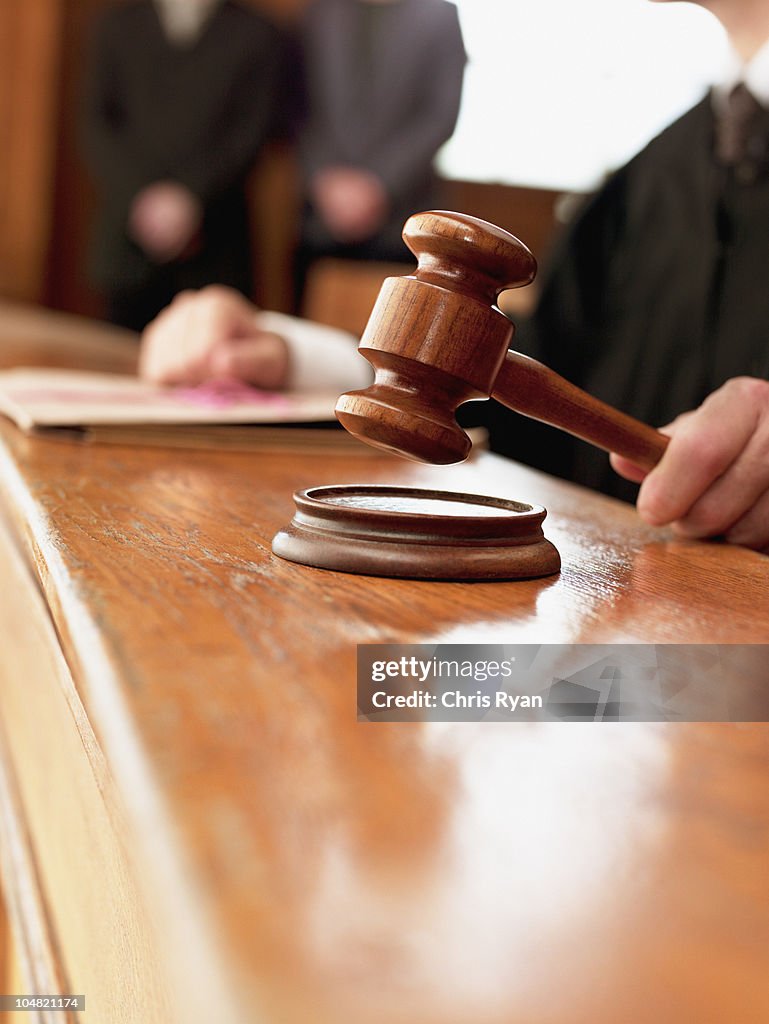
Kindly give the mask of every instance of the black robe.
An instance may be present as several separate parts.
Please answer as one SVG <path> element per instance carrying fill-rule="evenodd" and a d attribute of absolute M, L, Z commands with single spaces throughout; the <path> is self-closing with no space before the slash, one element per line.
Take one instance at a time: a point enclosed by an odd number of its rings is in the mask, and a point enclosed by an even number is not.
<path fill-rule="evenodd" d="M 511 346 L 535 356 L 590 393 L 655 426 L 665 425 L 680 413 L 697 407 L 709 393 L 736 375 L 769 377 L 769 177 L 765 152 L 746 176 L 716 165 L 712 157 L 714 118 L 709 96 L 654 139 L 595 195 L 565 234 L 542 278 L 541 299 L 532 320 L 521 324 Z M 493 448 L 513 458 L 631 501 L 638 490 L 612 472 L 605 454 L 554 429 L 542 426 L 498 408 L 485 412 Z M 769 112 L 764 112 L 766 135 L 769 139 Z"/>

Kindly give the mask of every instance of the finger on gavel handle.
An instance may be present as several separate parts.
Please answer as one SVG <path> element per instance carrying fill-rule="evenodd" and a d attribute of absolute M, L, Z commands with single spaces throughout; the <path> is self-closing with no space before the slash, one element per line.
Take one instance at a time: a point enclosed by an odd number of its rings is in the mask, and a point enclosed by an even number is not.
<path fill-rule="evenodd" d="M 513 410 L 561 429 L 598 447 L 625 457 L 643 469 L 651 469 L 658 463 L 667 448 L 669 437 L 588 394 L 536 360 L 509 350 L 494 383 L 492 397 Z"/>

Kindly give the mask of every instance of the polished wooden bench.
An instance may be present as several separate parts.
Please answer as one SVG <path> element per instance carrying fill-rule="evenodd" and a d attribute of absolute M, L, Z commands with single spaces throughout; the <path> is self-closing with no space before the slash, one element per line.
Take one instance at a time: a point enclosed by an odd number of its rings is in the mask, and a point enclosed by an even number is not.
<path fill-rule="evenodd" d="M 365 643 L 767 643 L 766 558 L 737 548 L 681 541 L 641 525 L 633 509 L 486 454 L 461 467 L 430 469 L 387 457 L 202 451 L 88 444 L 27 436 L 4 422 L 0 426 L 0 626 L 0 708 L 2 877 L 19 973 L 2 990 L 84 992 L 88 1009 L 69 1020 L 145 1024 L 370 1024 L 597 1024 L 761 1024 L 769 1018 L 769 731 L 765 724 L 362 723 L 356 720 L 355 645 Z M 332 482 L 389 482 L 488 493 L 542 503 L 550 510 L 545 529 L 563 555 L 560 576 L 517 583 L 469 584 L 377 579 L 312 570 L 274 558 L 269 540 L 290 515 L 294 489 Z M 66 362 L 73 352 L 90 365 L 132 365 L 131 340 L 40 313 L 7 310 L 0 336 L 14 360 Z M 768 682 L 759 662 L 755 683 Z"/>

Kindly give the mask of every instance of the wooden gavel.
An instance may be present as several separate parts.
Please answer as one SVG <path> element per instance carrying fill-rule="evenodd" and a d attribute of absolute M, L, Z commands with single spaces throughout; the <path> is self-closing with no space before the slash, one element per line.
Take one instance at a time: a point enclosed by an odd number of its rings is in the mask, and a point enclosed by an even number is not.
<path fill-rule="evenodd" d="M 623 455 L 645 469 L 653 467 L 663 455 L 669 438 L 584 392 L 536 360 L 507 349 L 514 333 L 512 324 L 496 305 L 500 292 L 532 282 L 537 265 L 530 251 L 513 235 L 487 222 L 458 213 L 424 212 L 409 218 L 402 235 L 419 262 L 414 275 L 386 279 L 358 348 L 375 369 L 375 382 L 365 389 L 342 394 L 336 406 L 336 416 L 349 432 L 372 445 L 392 450 L 411 459 L 436 464 L 458 463 L 468 456 L 472 441 L 456 421 L 455 409 L 466 400 L 492 397 L 515 411 L 557 427 L 606 450 Z"/>

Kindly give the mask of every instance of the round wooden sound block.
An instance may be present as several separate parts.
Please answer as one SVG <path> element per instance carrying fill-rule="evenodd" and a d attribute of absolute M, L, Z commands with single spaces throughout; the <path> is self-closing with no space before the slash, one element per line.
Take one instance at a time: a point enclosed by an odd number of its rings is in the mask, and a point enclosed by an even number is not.
<path fill-rule="evenodd" d="M 373 485 L 342 485 L 310 488 L 294 494 L 296 509 L 292 522 L 274 536 L 272 551 L 282 558 L 313 567 L 366 575 L 442 580 L 496 580 L 532 578 L 556 573 L 560 568 L 559 552 L 544 536 L 541 525 L 546 515 L 545 508 L 499 498 L 435 490 Z"/>

